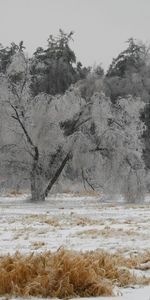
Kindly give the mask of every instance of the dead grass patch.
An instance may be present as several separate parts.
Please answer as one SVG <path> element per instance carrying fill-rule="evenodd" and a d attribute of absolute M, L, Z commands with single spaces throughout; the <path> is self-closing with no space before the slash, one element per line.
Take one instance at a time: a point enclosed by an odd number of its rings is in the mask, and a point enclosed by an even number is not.
<path fill-rule="evenodd" d="M 76 219 L 75 220 L 73 223 L 78 226 L 82 226 L 93 225 L 103 225 L 104 223 L 103 221 L 94 219 L 90 219 L 86 217 L 80 217 Z"/>
<path fill-rule="evenodd" d="M 63 190 L 63 193 L 66 194 L 72 194 L 70 195 L 74 194 L 74 192 L 67 188 Z"/>
<path fill-rule="evenodd" d="M 35 233 L 37 234 L 35 235 L 44 235 L 48 233 L 50 231 L 46 228 L 40 228 L 38 231 L 37 229 Z M 53 231 L 52 229 L 51 231 Z"/>
<path fill-rule="evenodd" d="M 29 214 L 31 215 L 27 215 L 20 218 L 21 221 L 30 221 L 28 222 L 33 221 L 38 221 L 41 216 L 42 215 L 34 214 Z"/>
<path fill-rule="evenodd" d="M 44 223 L 52 226 L 57 227 L 60 225 L 58 219 L 56 218 L 51 218 L 46 215 L 39 215 L 35 214 L 34 216 L 34 214 L 32 215 L 26 216 L 22 218 L 22 222 L 23 221 L 27 222 L 26 221 L 30 223 L 30 222 L 37 221 L 39 223 Z"/>
<path fill-rule="evenodd" d="M 76 197 L 77 196 L 99 196 L 102 194 L 98 192 L 93 190 L 89 191 L 86 190 L 78 191 L 75 192 L 68 189 L 64 189 L 63 192 L 64 194 L 68 194 Z"/>
<path fill-rule="evenodd" d="M 23 195 L 23 192 L 14 190 L 11 190 L 11 192 L 10 190 L 6 196 L 9 197 L 13 196 L 11 197 L 15 196 L 18 196 Z"/>
<path fill-rule="evenodd" d="M 141 209 L 146 210 L 150 208 L 150 205 L 145 203 L 145 204 L 132 203 L 130 204 L 125 204 L 125 209 Z"/>
<path fill-rule="evenodd" d="M 89 229 L 77 232 L 74 234 L 72 235 L 79 236 L 88 236 L 95 237 L 102 236 L 108 238 L 106 237 L 111 237 L 116 236 L 114 237 L 131 236 L 139 236 L 140 234 L 139 232 L 135 231 L 128 229 L 130 230 L 125 230 L 122 228 L 114 229 L 116 228 L 110 228 L 109 226 L 105 226 L 105 228 L 103 229 Z"/>
<path fill-rule="evenodd" d="M 19 238 L 22 237 L 22 233 L 17 233 L 19 234 L 15 234 L 13 238 L 13 240 L 21 239 Z"/>
<path fill-rule="evenodd" d="M 35 241 L 37 242 L 33 242 L 32 245 L 32 249 L 35 250 L 36 250 L 44 246 L 45 244 L 45 242 L 39 241 Z"/>
<path fill-rule="evenodd" d="M 60 248 L 57 252 L 54 253 L 48 252 L 40 254 L 33 254 L 26 256 L 17 253 L 13 256 L 8 256 L 0 257 L 0 295 L 9 294 L 9 295 L 26 296 L 24 297 L 31 296 L 56 297 L 60 298 L 73 297 L 86 297 L 106 295 L 105 296 L 113 295 L 113 289 L 114 285 L 121 286 L 127 286 L 127 285 L 139 283 L 139 281 L 127 268 L 129 266 L 135 266 L 136 260 L 135 258 L 126 260 L 121 256 L 117 255 L 111 255 L 102 251 L 95 251 L 83 253 L 82 252 L 68 251 Z M 122 268 L 123 265 L 126 268 Z"/>
<path fill-rule="evenodd" d="M 131 254 L 129 259 L 126 260 L 126 263 L 129 268 L 133 268 L 140 269 L 140 266 L 145 264 L 149 264 L 150 262 L 150 251 L 147 251 L 142 254 L 140 254 L 134 255 L 136 254 Z"/>
<path fill-rule="evenodd" d="M 85 191 L 81 191 L 77 193 L 76 194 L 76 195 L 83 196 L 100 196 L 100 193 L 97 192 L 93 190 L 89 191 L 83 190 Z"/>
<path fill-rule="evenodd" d="M 50 218 L 46 216 L 42 218 L 41 218 L 40 222 L 50 225 L 55 227 L 59 227 L 60 225 L 59 221 L 55 218 Z"/>
<path fill-rule="evenodd" d="M 26 233 L 27 235 L 27 233 L 31 233 L 35 232 L 35 227 L 33 226 L 27 226 L 24 228 L 19 228 L 15 227 L 17 228 L 12 228 L 12 230 L 11 231 L 16 233 L 16 234 L 21 236 L 22 235 Z"/>

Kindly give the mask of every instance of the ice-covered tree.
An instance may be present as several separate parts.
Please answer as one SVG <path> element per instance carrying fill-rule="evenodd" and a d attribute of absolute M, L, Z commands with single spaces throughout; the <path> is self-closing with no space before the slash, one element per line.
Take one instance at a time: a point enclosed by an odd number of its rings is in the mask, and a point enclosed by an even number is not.
<path fill-rule="evenodd" d="M 16 167 L 20 165 L 19 157 L 21 159 L 28 170 L 30 176 L 32 200 L 36 201 L 45 199 L 49 192 L 61 173 L 68 160 L 71 158 L 74 145 L 78 138 L 77 133 L 78 129 L 83 123 L 87 121 L 84 115 L 85 102 L 75 91 L 66 92 L 66 95 L 53 97 L 47 94 L 41 93 L 35 97 L 32 97 L 30 90 L 30 82 L 31 78 L 29 61 L 22 52 L 19 52 L 12 57 L 11 64 L 9 65 L 5 74 L 1 74 L 0 95 L 1 103 L 1 107 L 4 107 L 5 117 L 5 126 L 7 129 L 7 134 L 4 139 L 3 144 L 5 146 L 7 145 L 9 161 L 11 160 L 16 162 Z M 74 127 L 70 129 L 70 135 L 64 135 L 63 130 L 63 124 L 65 120 L 74 121 Z M 13 160 L 12 157 L 12 144 L 13 146 Z M 4 135 L 4 127 L 2 134 Z M 7 160 L 5 152 L 5 160 Z"/>
<path fill-rule="evenodd" d="M 140 193 L 142 189 L 142 183 L 139 183 L 142 177 L 144 166 L 142 158 L 142 148 L 141 135 L 143 131 L 143 124 L 140 118 L 140 112 L 143 107 L 143 103 L 137 98 L 128 97 L 127 99 L 121 98 L 114 104 L 101 92 L 94 93 L 88 100 L 82 98 L 80 88 L 77 86 L 70 88 L 64 95 L 52 96 L 41 92 L 37 96 L 33 97 L 30 88 L 31 77 L 30 68 L 30 60 L 27 59 L 22 51 L 18 51 L 12 58 L 6 72 L 1 74 L 0 79 L 0 104 L 3 111 L 4 125 L 2 121 L 1 134 L 3 137 L 1 150 L 6 149 L 5 153 L 1 153 L 1 161 L 10 161 L 10 166 L 15 164 L 16 168 L 22 168 L 30 179 L 32 200 L 37 201 L 44 200 L 59 177 L 69 161 L 72 161 L 73 168 L 76 169 L 84 181 L 93 189 L 95 185 L 105 192 L 109 189 L 112 193 L 112 186 L 114 191 L 121 192 L 128 194 L 133 194 L 130 183 L 135 180 Z M 127 187 L 124 192 L 125 183 L 127 183 Z"/>
<path fill-rule="evenodd" d="M 136 200 L 143 196 L 145 174 L 144 163 L 142 155 L 144 146 L 141 138 L 145 127 L 140 118 L 140 114 L 144 107 L 144 103 L 139 98 L 127 97 L 118 99 L 115 105 L 102 93 L 96 93 L 91 99 L 90 111 L 91 119 L 84 129 L 84 134 L 80 135 L 81 141 L 77 146 L 81 149 L 77 149 L 76 155 L 78 159 L 74 156 L 74 165 L 77 166 L 76 161 L 78 161 L 78 167 L 81 167 L 83 178 L 92 189 L 99 189 L 105 193 L 113 194 L 115 193 L 124 194 L 124 197 L 130 200 Z"/>

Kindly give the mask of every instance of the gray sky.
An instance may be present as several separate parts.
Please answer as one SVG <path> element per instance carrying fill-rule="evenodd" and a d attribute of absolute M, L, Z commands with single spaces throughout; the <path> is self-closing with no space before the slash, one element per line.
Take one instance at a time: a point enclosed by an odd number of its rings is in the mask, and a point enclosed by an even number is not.
<path fill-rule="evenodd" d="M 72 30 L 75 32 L 74 37 L 74 43 L 71 45 L 78 59 L 86 66 L 101 63 L 106 68 L 111 62 L 112 58 L 117 56 L 119 52 L 123 50 L 126 46 L 126 42 L 131 36 L 144 41 L 150 43 L 150 0 L 0 0 L 0 42 L 5 46 L 13 41 L 17 43 L 23 39 L 29 55 L 39 46 L 46 46 L 49 35 L 52 34 L 57 35 L 60 28 L 67 32 Z"/>

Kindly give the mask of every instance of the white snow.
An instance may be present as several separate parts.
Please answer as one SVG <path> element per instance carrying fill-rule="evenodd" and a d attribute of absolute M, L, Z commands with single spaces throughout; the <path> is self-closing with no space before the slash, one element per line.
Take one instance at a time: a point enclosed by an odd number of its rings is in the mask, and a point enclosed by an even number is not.
<path fill-rule="evenodd" d="M 112 203 L 102 203 L 100 197 L 78 196 L 61 194 L 61 195 L 52 196 L 47 199 L 45 203 L 40 203 L 34 204 L 29 202 L 28 195 L 24 195 L 16 197 L 0 197 L 0 256 L 8 253 L 13 254 L 17 251 L 26 254 L 32 252 L 42 252 L 50 250 L 55 251 L 61 246 L 70 249 L 86 251 L 86 250 L 103 249 L 109 252 L 114 253 L 118 251 L 127 257 L 133 253 L 138 254 L 150 249 L 150 205 L 148 199 L 145 204 L 126 205 L 121 202 L 116 204 Z M 132 287 L 121 290 L 122 296 L 113 297 L 97 297 L 101 300 L 111 299 L 122 300 L 150 300 L 150 286 L 146 287 L 134 288 Z M 145 271 L 145 275 L 149 277 L 149 271 Z"/>

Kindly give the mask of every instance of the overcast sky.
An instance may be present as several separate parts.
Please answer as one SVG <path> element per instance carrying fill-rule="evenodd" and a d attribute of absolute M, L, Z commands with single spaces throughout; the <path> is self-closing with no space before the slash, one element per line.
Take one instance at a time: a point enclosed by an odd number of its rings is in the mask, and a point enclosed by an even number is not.
<path fill-rule="evenodd" d="M 0 42 L 5 46 L 13 41 L 17 43 L 21 40 L 23 40 L 29 54 L 32 54 L 35 49 L 39 46 L 46 46 L 49 35 L 52 34 L 57 35 L 60 28 L 67 32 L 72 30 L 75 32 L 74 37 L 74 43 L 71 45 L 78 59 L 86 66 L 101 63 L 106 68 L 111 62 L 112 58 L 117 56 L 119 52 L 123 50 L 126 46 L 126 41 L 131 37 L 150 43 L 150 0 L 0 0 Z"/>

